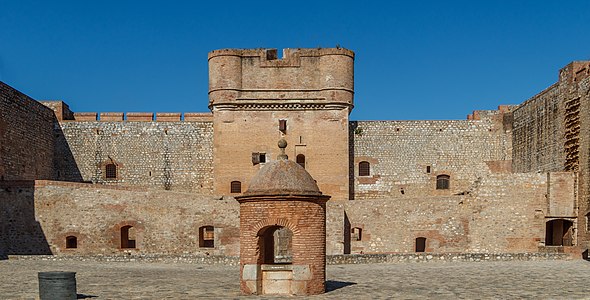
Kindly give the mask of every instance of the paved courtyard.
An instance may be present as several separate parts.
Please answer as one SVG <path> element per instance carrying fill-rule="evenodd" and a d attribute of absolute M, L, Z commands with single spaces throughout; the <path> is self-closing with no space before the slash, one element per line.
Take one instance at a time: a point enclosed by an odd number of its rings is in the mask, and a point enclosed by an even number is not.
<path fill-rule="evenodd" d="M 318 299 L 522 299 L 590 299 L 590 262 L 580 260 L 568 261 L 486 262 L 372 264 L 360 265 L 330 265 L 327 270 L 328 290 L 326 294 L 312 297 Z M 35 299 L 38 294 L 37 272 L 59 270 L 76 272 L 78 298 L 95 299 L 218 299 L 257 298 L 239 296 L 238 267 L 231 266 L 187 264 L 178 263 L 94 262 L 12 260 L 0 261 L 0 299 Z"/>

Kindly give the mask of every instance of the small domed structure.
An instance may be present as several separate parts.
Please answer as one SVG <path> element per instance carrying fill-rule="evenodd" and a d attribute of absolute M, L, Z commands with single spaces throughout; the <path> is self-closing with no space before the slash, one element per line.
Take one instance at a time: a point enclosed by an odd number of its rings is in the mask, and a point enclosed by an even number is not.
<path fill-rule="evenodd" d="M 286 294 L 307 295 L 325 293 L 326 217 L 326 201 L 331 197 L 322 195 L 315 181 L 307 171 L 297 163 L 288 160 L 284 152 L 287 142 L 281 139 L 279 146 L 282 152 L 277 159 L 264 166 L 252 180 L 248 190 L 241 196 L 236 197 L 240 205 L 240 237 L 241 291 L 245 294 Z"/>
<path fill-rule="evenodd" d="M 305 169 L 295 162 L 288 160 L 279 159 L 266 164 L 252 179 L 248 189 L 243 195 L 313 195 L 317 196 L 322 195 L 315 181 Z"/>

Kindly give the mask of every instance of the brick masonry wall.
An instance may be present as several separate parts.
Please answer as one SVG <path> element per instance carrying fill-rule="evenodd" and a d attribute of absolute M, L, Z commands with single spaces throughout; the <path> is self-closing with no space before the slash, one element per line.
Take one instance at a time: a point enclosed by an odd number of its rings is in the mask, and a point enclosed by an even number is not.
<path fill-rule="evenodd" d="M 240 204 L 240 259 L 242 265 L 260 264 L 262 260 L 258 244 L 260 230 L 268 226 L 280 225 L 287 228 L 293 233 L 292 240 L 293 265 L 309 265 L 311 273 L 311 279 L 305 284 L 306 294 L 318 294 L 324 292 L 325 273 L 326 235 L 326 206 L 323 200 L 315 201 L 307 201 L 293 197 L 286 197 L 282 199 L 271 200 L 263 198 L 257 201 L 245 201 Z M 241 285 L 242 293 L 249 294 L 253 292 L 243 279 Z"/>
<path fill-rule="evenodd" d="M 87 122 L 75 121 L 64 121 L 56 131 L 56 153 L 61 159 L 56 161 L 56 179 L 67 181 L 88 181 L 96 183 L 136 186 L 158 189 L 197 192 L 201 194 L 211 194 L 212 185 L 213 137 L 213 129 L 212 122 L 193 122 L 185 121 L 171 122 L 91 121 Z M 112 162 L 116 164 L 118 173 L 116 179 L 106 179 L 104 165 Z"/>
<path fill-rule="evenodd" d="M 468 191 L 478 178 L 495 172 L 511 172 L 511 132 L 504 122 L 504 114 L 499 111 L 489 111 L 486 116 L 480 111 L 480 120 L 450 121 L 363 121 L 351 122 L 350 137 L 351 152 L 354 156 L 354 162 L 351 167 L 354 182 L 352 194 L 354 200 L 388 198 L 404 198 L 426 196 L 447 196 Z M 450 175 L 450 190 L 436 190 L 436 177 L 441 174 Z M 359 176 L 359 164 L 362 160 L 370 163 L 370 176 Z"/>
<path fill-rule="evenodd" d="M 0 81 L 0 180 L 20 180 L 51 179 L 53 174 L 53 149 L 54 145 L 53 126 L 55 118 L 52 111 L 29 97 Z"/>
<path fill-rule="evenodd" d="M 277 142 L 282 136 L 288 143 L 286 152 L 291 160 L 296 160 L 297 155 L 305 155 L 305 168 L 318 183 L 319 188 L 325 193 L 331 195 L 333 199 L 344 200 L 348 199 L 348 143 L 347 110 L 312 110 L 308 111 L 219 111 L 215 113 L 215 179 L 216 191 L 221 194 L 229 194 L 231 181 L 240 181 L 242 185 L 242 191 L 245 191 L 251 179 L 264 164 L 252 164 L 252 153 L 265 153 L 267 161 L 276 160 L 278 153 Z M 287 120 L 287 129 L 283 134 L 278 130 L 279 120 Z"/>
<path fill-rule="evenodd" d="M 238 256 L 239 249 L 238 204 L 233 198 L 220 200 L 207 196 L 181 192 L 158 190 L 146 190 L 135 188 L 49 181 L 36 181 L 34 188 L 32 183 L 4 182 L 0 187 L 0 227 L 4 241 L 5 254 L 15 254 L 108 255 L 121 253 L 219 255 Z M 120 249 L 120 228 L 128 225 L 133 226 L 135 230 L 136 249 Z M 214 248 L 199 247 L 199 229 L 203 226 L 214 226 Z M 78 242 L 78 249 L 66 249 L 66 236 L 77 236 Z"/>

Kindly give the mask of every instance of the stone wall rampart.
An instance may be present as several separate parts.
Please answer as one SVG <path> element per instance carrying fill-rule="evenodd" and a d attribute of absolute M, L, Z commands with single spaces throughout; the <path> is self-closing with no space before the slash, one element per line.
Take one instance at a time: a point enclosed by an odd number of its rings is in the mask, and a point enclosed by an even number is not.
<path fill-rule="evenodd" d="M 559 84 L 556 84 L 528 100 L 515 109 L 513 113 L 514 117 L 513 140 L 513 164 L 515 172 L 560 171 L 564 169 L 565 158 L 564 145 L 564 114 L 563 91 Z"/>
<path fill-rule="evenodd" d="M 53 131 L 55 119 L 53 111 L 31 98 L 0 81 L 0 180 L 20 180 L 51 179 L 53 175 L 54 141 Z"/>
<path fill-rule="evenodd" d="M 416 238 L 426 238 L 425 252 L 440 253 L 494 253 L 537 252 L 545 246 L 545 225 L 551 214 L 548 191 L 559 197 L 562 204 L 572 206 L 575 202 L 574 183 L 574 174 L 570 172 L 552 173 L 493 173 L 479 178 L 468 193 L 461 195 L 422 196 L 401 198 L 397 197 L 343 202 L 328 201 L 328 253 L 334 254 L 340 251 L 352 253 L 412 253 L 416 251 Z"/>
<path fill-rule="evenodd" d="M 104 184 L 138 186 L 156 189 L 196 192 L 204 194 L 212 194 L 213 174 L 212 166 L 213 156 L 213 123 L 208 121 L 133 121 L 67 121 L 61 122 L 55 133 L 56 139 L 56 153 L 60 159 L 55 161 L 55 178 L 64 181 L 84 181 Z M 110 164 L 116 165 L 116 174 L 107 177 L 106 168 Z M 200 116 L 189 115 L 195 119 Z"/>
<path fill-rule="evenodd" d="M 361 121 L 351 122 L 350 135 L 350 151 L 354 158 L 351 162 L 352 198 L 356 200 L 386 198 L 401 198 L 428 196 L 445 196 L 467 193 L 478 178 L 496 172 L 505 172 L 511 170 L 511 135 L 510 126 L 506 127 L 504 123 L 504 113 L 499 111 L 491 111 L 481 115 L 479 120 L 394 121 Z M 438 175 L 449 175 L 450 179 L 448 189 L 437 189 L 437 179 Z M 359 166 L 361 162 L 368 162 L 370 166 L 369 175 L 360 175 Z"/>
<path fill-rule="evenodd" d="M 217 255 L 236 256 L 239 252 L 238 204 L 233 198 L 221 199 L 196 194 L 170 191 L 127 189 L 97 185 L 48 181 L 39 181 L 33 186 L 29 183 L 20 186 L 0 187 L 0 223 L 5 251 L 0 251 L 10 255 L 52 254 L 61 255 L 99 255 L 170 254 L 175 255 L 190 254 L 200 256 Z M 204 245 L 200 243 L 202 226 L 214 226 L 213 245 Z M 133 230 L 129 235 L 129 239 L 134 241 L 134 247 L 124 247 L 122 231 L 125 226 L 132 226 Z M 66 238 L 70 236 L 76 237 L 77 244 L 76 248 L 67 248 Z"/>

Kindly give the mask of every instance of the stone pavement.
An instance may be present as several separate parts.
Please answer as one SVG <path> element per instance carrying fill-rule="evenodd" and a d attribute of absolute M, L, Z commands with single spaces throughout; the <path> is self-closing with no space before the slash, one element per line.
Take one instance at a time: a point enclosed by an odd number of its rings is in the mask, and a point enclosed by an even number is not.
<path fill-rule="evenodd" d="M 323 295 L 311 297 L 317 299 L 590 299 L 590 262 L 580 260 L 558 261 L 469 262 L 441 262 L 349 265 L 329 265 L 327 271 L 328 288 L 329 292 Z M 171 263 L 66 261 L 18 260 L 0 260 L 0 299 L 35 299 L 38 294 L 37 272 L 55 270 L 76 271 L 78 298 L 101 299 L 253 299 L 259 298 L 270 299 L 279 297 L 245 297 L 239 295 L 238 266 Z"/>

